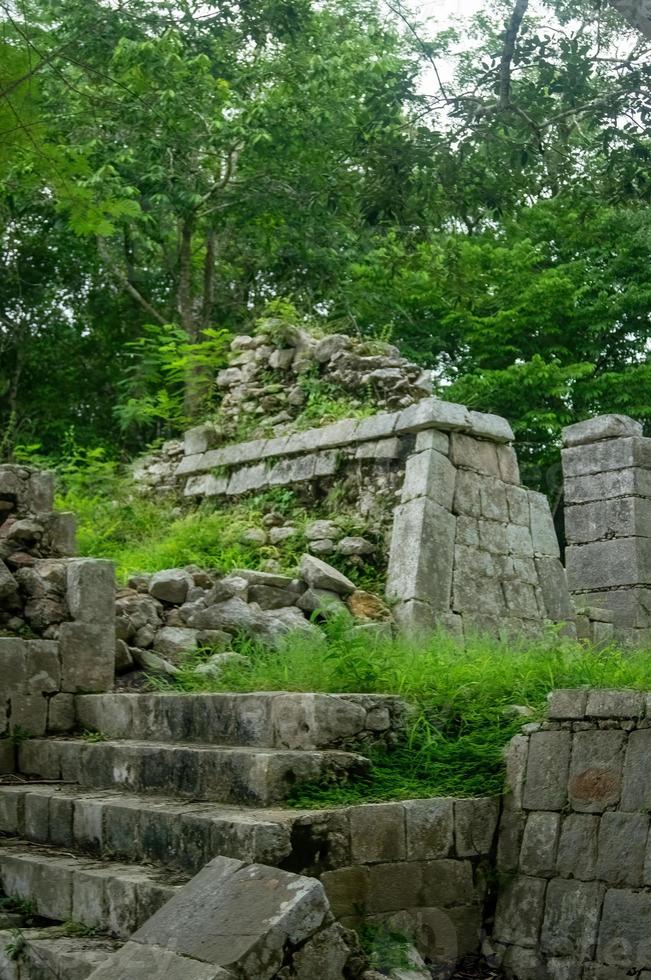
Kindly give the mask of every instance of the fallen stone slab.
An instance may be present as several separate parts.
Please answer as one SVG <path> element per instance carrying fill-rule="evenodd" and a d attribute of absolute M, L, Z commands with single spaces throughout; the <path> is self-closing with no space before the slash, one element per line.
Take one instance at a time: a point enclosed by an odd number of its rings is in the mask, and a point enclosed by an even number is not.
<path fill-rule="evenodd" d="M 207 864 L 179 893 L 148 920 L 119 952 L 91 975 L 92 980 L 138 980 L 154 976 L 174 980 L 271 980 L 281 972 L 307 979 L 306 969 L 313 972 L 317 963 L 319 980 L 343 980 L 347 965 L 354 952 L 351 936 L 334 923 L 322 884 L 317 880 L 258 864 L 248 865 L 231 858 L 218 857 Z"/>

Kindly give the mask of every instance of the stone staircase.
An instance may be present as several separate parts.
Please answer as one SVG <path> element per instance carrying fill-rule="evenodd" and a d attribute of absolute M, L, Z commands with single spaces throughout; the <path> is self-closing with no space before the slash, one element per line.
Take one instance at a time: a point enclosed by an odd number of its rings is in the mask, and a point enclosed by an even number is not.
<path fill-rule="evenodd" d="M 98 694 L 76 697 L 78 736 L 27 740 L 17 748 L 18 775 L 0 786 L 0 892 L 30 905 L 34 915 L 46 925 L 69 923 L 63 934 L 60 926 L 0 932 L 0 980 L 84 979 L 210 859 L 220 855 L 297 871 L 320 872 L 350 864 L 350 855 L 337 840 L 338 811 L 312 812 L 279 808 L 297 783 L 320 779 L 342 784 L 369 771 L 370 761 L 357 749 L 394 738 L 405 714 L 398 698 L 261 693 L 253 695 Z M 21 950 L 17 960 L 9 955 L 19 936 Z"/>

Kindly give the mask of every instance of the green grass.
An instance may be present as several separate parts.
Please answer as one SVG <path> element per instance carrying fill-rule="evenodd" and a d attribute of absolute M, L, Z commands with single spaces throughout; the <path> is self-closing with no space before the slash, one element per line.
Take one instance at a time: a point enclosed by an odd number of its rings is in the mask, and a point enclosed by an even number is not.
<path fill-rule="evenodd" d="M 468 641 L 464 650 L 450 635 L 439 633 L 422 643 L 370 641 L 368 637 L 352 634 L 343 620 L 330 624 L 322 644 L 294 635 L 281 651 L 268 651 L 241 641 L 236 648 L 251 657 L 251 668 L 232 667 L 217 681 L 194 676 L 189 662 L 175 685 L 184 691 L 244 691 L 267 690 L 388 693 L 402 695 L 414 708 L 404 741 L 393 752 L 373 754 L 373 771 L 369 778 L 347 786 L 298 785 L 290 801 L 295 806 L 326 806 L 392 799 L 447 795 L 467 796 L 500 793 L 503 783 L 504 747 L 526 721 L 543 717 L 549 692 L 555 688 L 583 686 L 651 689 L 651 654 L 647 651 L 592 650 L 550 634 L 536 642 L 502 642 L 480 637 Z M 532 718 L 513 717 L 513 704 L 532 709 Z"/>
<path fill-rule="evenodd" d="M 269 558 L 277 561 L 283 571 L 292 574 L 307 546 L 304 531 L 310 520 L 330 516 L 331 512 L 327 501 L 311 510 L 304 508 L 292 491 L 285 489 L 272 490 L 224 506 L 209 502 L 183 511 L 176 502 L 159 498 L 154 500 L 137 494 L 129 480 L 114 477 L 109 485 L 101 483 L 95 492 L 85 482 L 83 486 L 72 484 L 57 499 L 57 508 L 76 512 L 78 527 L 78 549 L 80 554 L 115 560 L 118 580 L 125 581 L 131 574 L 193 564 L 225 573 L 237 568 L 260 569 Z M 242 537 L 247 530 L 263 528 L 263 515 L 271 510 L 279 512 L 297 528 L 299 534 L 277 545 L 267 544 L 262 546 L 243 542 Z M 384 569 L 377 560 L 357 564 L 354 559 L 333 555 L 331 561 L 344 573 L 350 575 L 358 586 L 372 591 L 381 590 Z M 346 534 L 368 534 L 367 528 L 358 516 L 346 509 L 337 512 L 337 519 Z"/>

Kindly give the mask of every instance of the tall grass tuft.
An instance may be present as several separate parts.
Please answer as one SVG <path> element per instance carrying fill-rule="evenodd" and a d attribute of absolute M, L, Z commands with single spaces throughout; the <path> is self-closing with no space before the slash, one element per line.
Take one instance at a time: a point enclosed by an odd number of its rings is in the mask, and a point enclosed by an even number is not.
<path fill-rule="evenodd" d="M 400 695 L 413 706 L 404 741 L 392 752 L 375 754 L 371 778 L 345 787 L 297 786 L 292 802 L 301 806 L 320 806 L 376 800 L 441 795 L 485 795 L 502 791 L 505 745 L 524 723 L 542 718 L 551 689 L 578 686 L 651 689 L 651 656 L 648 651 L 624 652 L 615 648 L 591 650 L 551 632 L 539 638 L 502 641 L 480 636 L 468 639 L 463 648 L 453 636 L 442 632 L 422 640 L 369 638 L 368 633 L 354 632 L 346 619 L 332 620 L 321 643 L 299 634 L 291 635 L 281 650 L 269 651 L 244 640 L 236 648 L 250 657 L 250 667 L 231 666 L 218 681 L 196 677 L 189 662 L 177 682 L 184 691 L 215 690 L 241 691 L 272 690 L 328 692 L 390 693 Z"/>

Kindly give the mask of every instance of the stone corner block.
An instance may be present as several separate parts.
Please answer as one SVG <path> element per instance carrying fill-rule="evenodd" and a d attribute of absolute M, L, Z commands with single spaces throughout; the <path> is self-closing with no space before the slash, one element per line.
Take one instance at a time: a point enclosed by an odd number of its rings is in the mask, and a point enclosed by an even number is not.
<path fill-rule="evenodd" d="M 612 439 L 643 435 L 643 429 L 641 424 L 627 416 L 618 414 L 606 414 L 573 424 L 563 429 L 562 434 L 563 445 L 569 447 L 587 444 L 607 439 Z"/>
<path fill-rule="evenodd" d="M 71 615 L 76 620 L 96 625 L 105 624 L 113 625 L 115 614 L 115 567 L 112 561 L 102 559 L 76 558 L 69 561 L 67 565 L 67 585 L 66 598 Z"/>
<path fill-rule="evenodd" d="M 100 693 L 112 690 L 114 681 L 115 663 L 115 630 L 113 621 L 110 627 L 86 622 L 66 622 L 61 625 L 60 636 L 60 651 L 62 674 L 61 688 L 66 693 Z"/>

